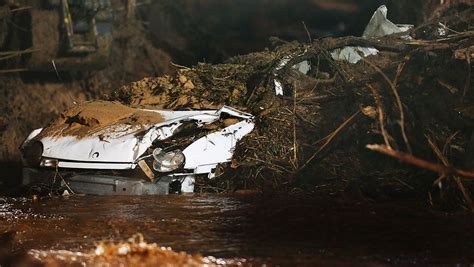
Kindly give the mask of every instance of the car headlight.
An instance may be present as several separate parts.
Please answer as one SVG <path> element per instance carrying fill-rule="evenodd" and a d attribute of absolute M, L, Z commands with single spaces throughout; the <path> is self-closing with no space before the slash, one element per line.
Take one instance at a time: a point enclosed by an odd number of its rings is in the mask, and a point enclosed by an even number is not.
<path fill-rule="evenodd" d="M 34 141 L 34 142 L 27 144 L 25 148 L 23 150 L 23 158 L 26 165 L 31 166 L 38 166 L 40 163 L 42 158 L 43 150 L 43 145 L 42 143 L 38 141 Z"/>
<path fill-rule="evenodd" d="M 153 160 L 153 168 L 155 171 L 162 172 L 170 172 L 180 168 L 184 165 L 185 160 L 185 156 L 184 155 L 180 150 L 176 150 L 168 152 L 163 151 L 161 148 L 158 148 L 153 151 L 154 162 Z"/>

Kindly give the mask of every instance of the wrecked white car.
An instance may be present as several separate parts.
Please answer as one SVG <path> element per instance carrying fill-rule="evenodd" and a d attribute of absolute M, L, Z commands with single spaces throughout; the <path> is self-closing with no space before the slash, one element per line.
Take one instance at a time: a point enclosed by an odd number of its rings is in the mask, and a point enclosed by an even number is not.
<path fill-rule="evenodd" d="M 166 194 L 170 192 L 193 192 L 195 177 L 199 175 L 206 175 L 210 178 L 214 178 L 217 165 L 231 161 L 235 147 L 238 141 L 254 129 L 253 115 L 225 106 L 218 110 L 176 111 L 136 109 L 125 106 L 117 102 L 95 101 L 76 106 L 45 128 L 34 130 L 21 146 L 24 161 L 23 184 L 27 185 L 60 183 L 69 191 L 98 195 L 145 195 Z"/>

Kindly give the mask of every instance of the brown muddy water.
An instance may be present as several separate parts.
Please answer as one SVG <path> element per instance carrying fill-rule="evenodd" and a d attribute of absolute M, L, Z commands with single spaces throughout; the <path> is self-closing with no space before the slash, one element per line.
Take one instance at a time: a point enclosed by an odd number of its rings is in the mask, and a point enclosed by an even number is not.
<path fill-rule="evenodd" d="M 0 233 L 4 233 L 0 238 L 0 257 L 8 258 L 12 253 L 35 254 L 56 254 L 60 251 L 89 253 L 103 240 L 119 241 L 127 239 L 137 233 L 142 233 L 147 243 L 154 243 L 193 255 L 211 256 L 231 265 L 258 266 L 262 265 L 353 266 L 418 265 L 445 265 L 474 264 L 474 216 L 467 214 L 447 214 L 404 203 L 391 203 L 377 204 L 366 202 L 344 201 L 334 197 L 311 198 L 298 196 L 252 195 L 198 195 L 194 194 L 145 197 L 107 197 L 73 196 L 62 198 L 35 200 L 20 198 L 0 198 Z M 9 242 L 7 236 L 14 237 Z"/>

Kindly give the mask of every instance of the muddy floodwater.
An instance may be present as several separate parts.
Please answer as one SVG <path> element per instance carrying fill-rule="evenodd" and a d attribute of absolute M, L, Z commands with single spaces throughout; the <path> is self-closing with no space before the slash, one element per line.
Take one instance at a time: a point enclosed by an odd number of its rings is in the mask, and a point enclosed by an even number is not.
<path fill-rule="evenodd" d="M 42 251 L 46 253 L 61 250 L 76 252 L 92 252 L 99 241 L 106 240 L 123 241 L 137 233 L 142 233 L 146 241 L 187 253 L 238 261 L 245 265 L 324 265 L 381 266 L 395 264 L 407 265 L 411 264 L 450 265 L 474 263 L 474 217 L 466 213 L 449 214 L 403 203 L 374 204 L 367 201 L 357 202 L 331 197 L 312 198 L 293 196 L 253 195 L 179 195 L 144 197 L 102 197 L 80 196 L 41 200 L 0 198 L 0 233 L 15 233 L 11 250 L 20 251 Z"/>

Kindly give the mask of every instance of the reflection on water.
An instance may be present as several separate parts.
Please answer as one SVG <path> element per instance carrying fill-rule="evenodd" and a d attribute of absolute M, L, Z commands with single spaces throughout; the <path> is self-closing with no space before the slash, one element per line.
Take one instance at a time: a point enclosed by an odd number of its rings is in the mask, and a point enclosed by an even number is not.
<path fill-rule="evenodd" d="M 325 264 L 352 264 L 429 263 L 450 264 L 474 262 L 474 221 L 471 215 L 448 215 L 412 207 L 408 208 L 400 203 L 379 205 L 364 202 L 358 203 L 326 198 L 301 198 L 292 196 L 226 195 L 172 195 L 147 197 L 105 197 L 75 196 L 67 198 L 33 201 L 26 199 L 0 199 L 0 233 L 15 232 L 14 248 L 46 252 L 62 250 L 87 253 L 94 250 L 101 240 L 121 241 L 127 239 L 137 233 L 142 233 L 146 241 L 178 251 L 226 259 L 243 259 L 246 264 L 276 263 Z"/>

